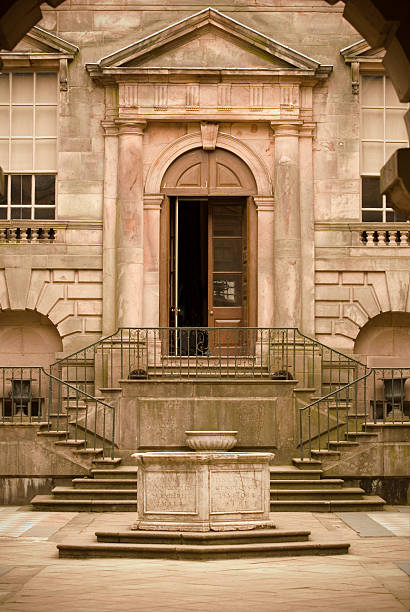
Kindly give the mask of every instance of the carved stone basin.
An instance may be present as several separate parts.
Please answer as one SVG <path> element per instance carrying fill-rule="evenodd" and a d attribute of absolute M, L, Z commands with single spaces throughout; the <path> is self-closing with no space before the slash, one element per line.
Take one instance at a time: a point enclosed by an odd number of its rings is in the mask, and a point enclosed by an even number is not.
<path fill-rule="evenodd" d="M 237 441 L 236 439 L 237 431 L 185 431 L 187 438 L 186 440 L 188 447 L 196 451 L 205 452 L 222 452 L 227 451 L 234 447 Z"/>

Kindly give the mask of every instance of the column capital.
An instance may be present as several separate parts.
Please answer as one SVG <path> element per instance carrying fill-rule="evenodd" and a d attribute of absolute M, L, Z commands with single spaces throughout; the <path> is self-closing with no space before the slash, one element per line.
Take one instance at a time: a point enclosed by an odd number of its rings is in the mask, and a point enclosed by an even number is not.
<path fill-rule="evenodd" d="M 274 211 L 275 201 L 274 197 L 272 196 L 254 196 L 253 199 L 255 203 L 256 209 L 258 213 L 263 212 L 269 212 Z"/>
<path fill-rule="evenodd" d="M 160 210 L 163 202 L 164 196 L 163 194 L 145 194 L 143 200 L 144 206 L 144 210 Z"/>
<path fill-rule="evenodd" d="M 273 130 L 275 137 L 295 136 L 299 136 L 299 129 L 303 122 L 301 121 L 295 121 L 297 120 L 291 121 L 276 120 L 270 122 L 271 129 Z"/>
<path fill-rule="evenodd" d="M 101 122 L 102 128 L 103 126 L 105 136 L 117 136 L 118 134 L 118 127 L 113 120 L 102 120 Z"/>
<path fill-rule="evenodd" d="M 118 127 L 120 135 L 125 134 L 133 134 L 142 135 L 147 124 L 146 120 L 127 118 L 117 119 L 116 118 L 115 123 Z"/>
<path fill-rule="evenodd" d="M 311 122 L 305 122 L 299 129 L 299 135 L 300 137 L 309 138 L 313 137 L 314 132 L 316 125 L 315 123 Z"/>

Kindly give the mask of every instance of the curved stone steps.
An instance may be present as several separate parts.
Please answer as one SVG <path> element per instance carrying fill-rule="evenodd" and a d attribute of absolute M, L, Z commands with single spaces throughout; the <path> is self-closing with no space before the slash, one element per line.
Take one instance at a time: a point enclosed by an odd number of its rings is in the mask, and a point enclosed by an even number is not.
<path fill-rule="evenodd" d="M 119 532 L 97 531 L 95 534 L 98 542 L 123 543 L 146 544 L 180 544 L 203 545 L 217 544 L 222 545 L 257 543 L 303 541 L 307 541 L 311 532 L 307 530 L 283 530 L 272 528 L 270 529 L 259 529 L 230 531 L 188 532 L 152 531 L 136 530 Z"/>
<path fill-rule="evenodd" d="M 226 543 L 209 543 L 210 539 L 204 538 L 201 543 L 196 539 L 196 543 L 165 543 L 158 542 L 158 537 L 151 538 L 153 543 L 97 542 L 83 538 L 67 543 L 58 544 L 59 556 L 63 558 L 110 558 L 115 557 L 130 558 L 156 558 L 196 560 L 200 561 L 214 559 L 228 559 L 244 557 L 290 557 L 306 555 L 324 555 L 347 554 L 350 544 L 345 542 L 318 543 L 305 540 L 307 532 L 294 532 L 295 535 L 288 537 L 299 537 L 302 541 L 292 541 L 278 542 L 275 537 L 281 537 L 280 531 L 271 530 L 275 532 L 270 542 L 249 543 L 248 539 L 260 530 L 251 530 L 246 533 L 246 543 L 229 543 L 229 535 L 225 533 Z M 178 538 L 184 542 L 189 542 L 185 538 L 186 534 L 177 534 Z M 161 532 L 161 536 L 165 541 L 168 534 Z M 153 532 L 145 532 L 145 537 L 149 537 Z M 195 534 L 197 539 L 202 534 Z"/>

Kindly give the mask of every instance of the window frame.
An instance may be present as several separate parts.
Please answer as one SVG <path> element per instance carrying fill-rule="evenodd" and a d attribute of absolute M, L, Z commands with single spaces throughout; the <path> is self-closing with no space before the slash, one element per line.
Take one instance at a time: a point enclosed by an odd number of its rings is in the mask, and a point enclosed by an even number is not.
<path fill-rule="evenodd" d="M 409 140 L 396 138 L 386 139 L 386 119 L 388 110 L 395 110 L 399 108 L 397 105 L 386 104 L 386 83 L 388 76 L 379 66 L 378 69 L 363 69 L 364 65 L 360 70 L 359 105 L 360 121 L 359 138 L 359 163 L 360 185 L 360 199 L 361 205 L 360 212 L 362 222 L 369 223 L 397 223 L 407 220 L 390 206 L 386 195 L 380 195 L 381 201 L 381 206 L 377 207 L 363 207 L 363 178 L 368 177 L 380 178 L 380 172 L 364 172 L 363 167 L 363 142 L 372 142 L 383 143 L 383 164 L 387 162 L 386 149 L 386 145 L 394 142 L 400 145 L 396 148 L 409 147 Z M 381 110 L 383 115 L 383 137 L 377 138 L 363 137 L 363 125 L 362 110 Z M 373 104 L 363 104 L 363 78 L 369 76 L 382 78 L 383 88 L 383 105 Z M 374 213 L 381 213 L 381 218 L 376 221 L 367 221 L 363 220 L 365 212 Z M 393 216 L 393 220 L 388 220 L 386 216 Z"/>
<path fill-rule="evenodd" d="M 39 221 L 55 220 L 57 215 L 57 202 L 58 146 L 59 141 L 58 130 L 58 122 L 60 102 L 59 97 L 59 71 L 56 66 L 38 66 L 32 69 L 25 69 L 18 66 L 10 66 L 2 70 L 2 74 L 8 74 L 8 102 L 0 102 L 0 108 L 8 108 L 8 136 L 0 136 L 1 142 L 7 142 L 8 149 L 7 168 L 3 168 L 7 186 L 5 197 L 6 203 L 0 205 L 1 210 L 6 209 L 6 219 L 0 219 L 2 221 L 11 221 L 24 220 L 20 218 L 16 219 L 12 217 L 12 209 L 30 209 L 30 215 L 28 219 Z M 11 204 L 11 176 L 31 176 L 31 203 Z M 31 169 L 12 168 L 12 141 L 32 140 Z M 35 188 L 36 178 L 40 175 L 54 175 L 54 203 L 37 205 L 35 199 Z M 55 108 L 56 127 L 54 136 L 47 135 L 37 136 L 36 131 L 37 108 Z M 31 107 L 32 131 L 31 136 L 14 135 L 12 129 L 14 108 Z M 32 75 L 32 98 L 30 102 L 16 102 L 12 101 L 13 91 L 13 77 L 22 74 Z M 36 143 L 40 141 L 49 141 L 54 140 L 55 148 L 55 165 L 39 170 L 36 166 Z M 38 75 L 51 74 L 55 77 L 55 102 L 39 102 L 37 98 L 37 83 Z M 36 211 L 53 208 L 54 212 L 52 219 L 48 217 L 36 218 Z"/>

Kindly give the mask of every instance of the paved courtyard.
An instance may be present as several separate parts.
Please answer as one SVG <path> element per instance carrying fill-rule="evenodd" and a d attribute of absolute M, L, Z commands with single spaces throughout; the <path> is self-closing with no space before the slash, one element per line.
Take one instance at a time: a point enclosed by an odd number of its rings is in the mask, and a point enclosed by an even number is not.
<path fill-rule="evenodd" d="M 200 562 L 126 559 L 58 559 L 56 544 L 80 533 L 90 539 L 95 531 L 103 528 L 114 529 L 130 527 L 134 517 L 133 513 L 33 513 L 28 507 L 0 507 L 0 610 L 29 612 L 128 611 L 262 612 L 332 611 L 337 612 L 402 612 L 410 610 L 410 519 L 409 508 L 392 508 L 387 512 L 326 514 L 314 513 L 271 513 L 278 528 L 309 528 L 315 541 L 338 540 L 351 542 L 350 554 L 344 556 L 244 559 Z"/>

